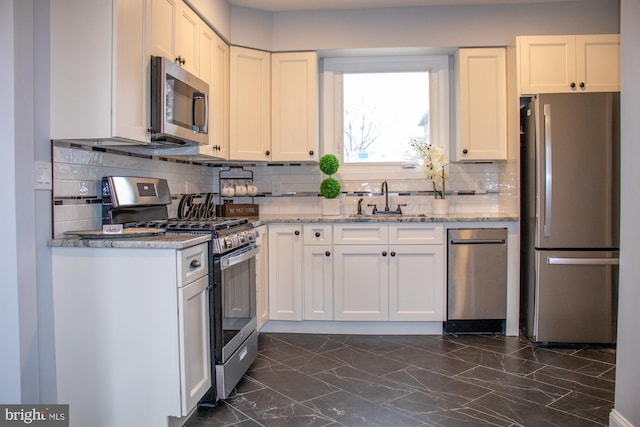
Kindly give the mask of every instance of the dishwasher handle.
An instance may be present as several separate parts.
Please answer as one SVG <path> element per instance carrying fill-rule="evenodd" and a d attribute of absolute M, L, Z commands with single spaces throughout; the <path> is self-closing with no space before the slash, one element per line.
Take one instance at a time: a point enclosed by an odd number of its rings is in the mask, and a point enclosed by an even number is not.
<path fill-rule="evenodd" d="M 505 244 L 507 240 L 503 239 L 451 239 L 450 243 L 453 245 L 471 245 L 480 244 L 478 245 L 485 244 Z"/>

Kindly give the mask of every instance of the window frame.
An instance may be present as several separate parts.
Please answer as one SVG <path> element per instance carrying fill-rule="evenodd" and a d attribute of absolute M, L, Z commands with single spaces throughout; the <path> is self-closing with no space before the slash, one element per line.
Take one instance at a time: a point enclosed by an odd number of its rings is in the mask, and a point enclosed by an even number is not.
<path fill-rule="evenodd" d="M 321 79 L 322 89 L 321 130 L 322 152 L 336 154 L 342 161 L 344 154 L 344 139 L 343 77 L 344 73 L 428 71 L 430 82 L 430 138 L 434 144 L 442 146 L 448 155 L 449 152 L 450 114 L 450 87 L 449 83 L 450 67 L 450 59 L 448 55 L 410 55 L 394 56 L 377 56 L 326 57 L 322 59 Z M 416 163 L 394 162 L 367 162 L 365 163 L 343 163 L 339 171 L 342 176 L 363 173 L 372 178 L 385 179 L 392 173 L 395 178 L 425 178 L 421 170 Z"/>

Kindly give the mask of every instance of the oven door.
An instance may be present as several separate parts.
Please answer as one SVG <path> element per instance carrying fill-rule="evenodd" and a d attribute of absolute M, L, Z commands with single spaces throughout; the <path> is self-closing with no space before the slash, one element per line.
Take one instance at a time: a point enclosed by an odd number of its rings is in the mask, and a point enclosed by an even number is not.
<path fill-rule="evenodd" d="M 259 249 L 254 243 L 244 247 L 221 256 L 219 260 L 220 276 L 217 306 L 219 323 L 216 350 L 216 363 L 225 363 L 257 327 L 256 308 L 256 255 Z"/>

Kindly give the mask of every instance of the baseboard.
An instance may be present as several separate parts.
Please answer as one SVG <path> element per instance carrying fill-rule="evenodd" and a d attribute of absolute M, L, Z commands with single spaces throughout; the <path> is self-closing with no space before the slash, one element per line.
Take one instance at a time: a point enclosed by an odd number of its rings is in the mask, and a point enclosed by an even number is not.
<path fill-rule="evenodd" d="M 284 333 L 308 333 L 331 334 L 350 334 L 401 335 L 442 335 L 443 331 L 442 326 L 442 322 L 382 322 L 373 321 L 369 322 L 347 321 L 279 321 L 270 320 L 261 328 L 261 332 Z"/>
<path fill-rule="evenodd" d="M 630 422 L 622 415 L 617 411 L 614 409 L 610 412 L 609 421 L 609 426 L 612 427 L 634 427 L 634 425 Z"/>

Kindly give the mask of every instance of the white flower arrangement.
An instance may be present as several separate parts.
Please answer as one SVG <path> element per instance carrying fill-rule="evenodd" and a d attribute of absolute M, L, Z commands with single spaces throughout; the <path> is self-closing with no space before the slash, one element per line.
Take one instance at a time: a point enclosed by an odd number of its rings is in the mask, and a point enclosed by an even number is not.
<path fill-rule="evenodd" d="M 445 167 L 449 165 L 449 160 L 442 147 L 430 144 L 422 138 L 411 138 L 411 144 L 420 157 L 423 159 L 423 170 L 428 179 L 432 181 L 434 192 L 434 198 L 445 199 L 445 182 L 449 174 L 445 171 Z M 437 183 L 440 185 L 440 189 L 438 189 Z"/>

